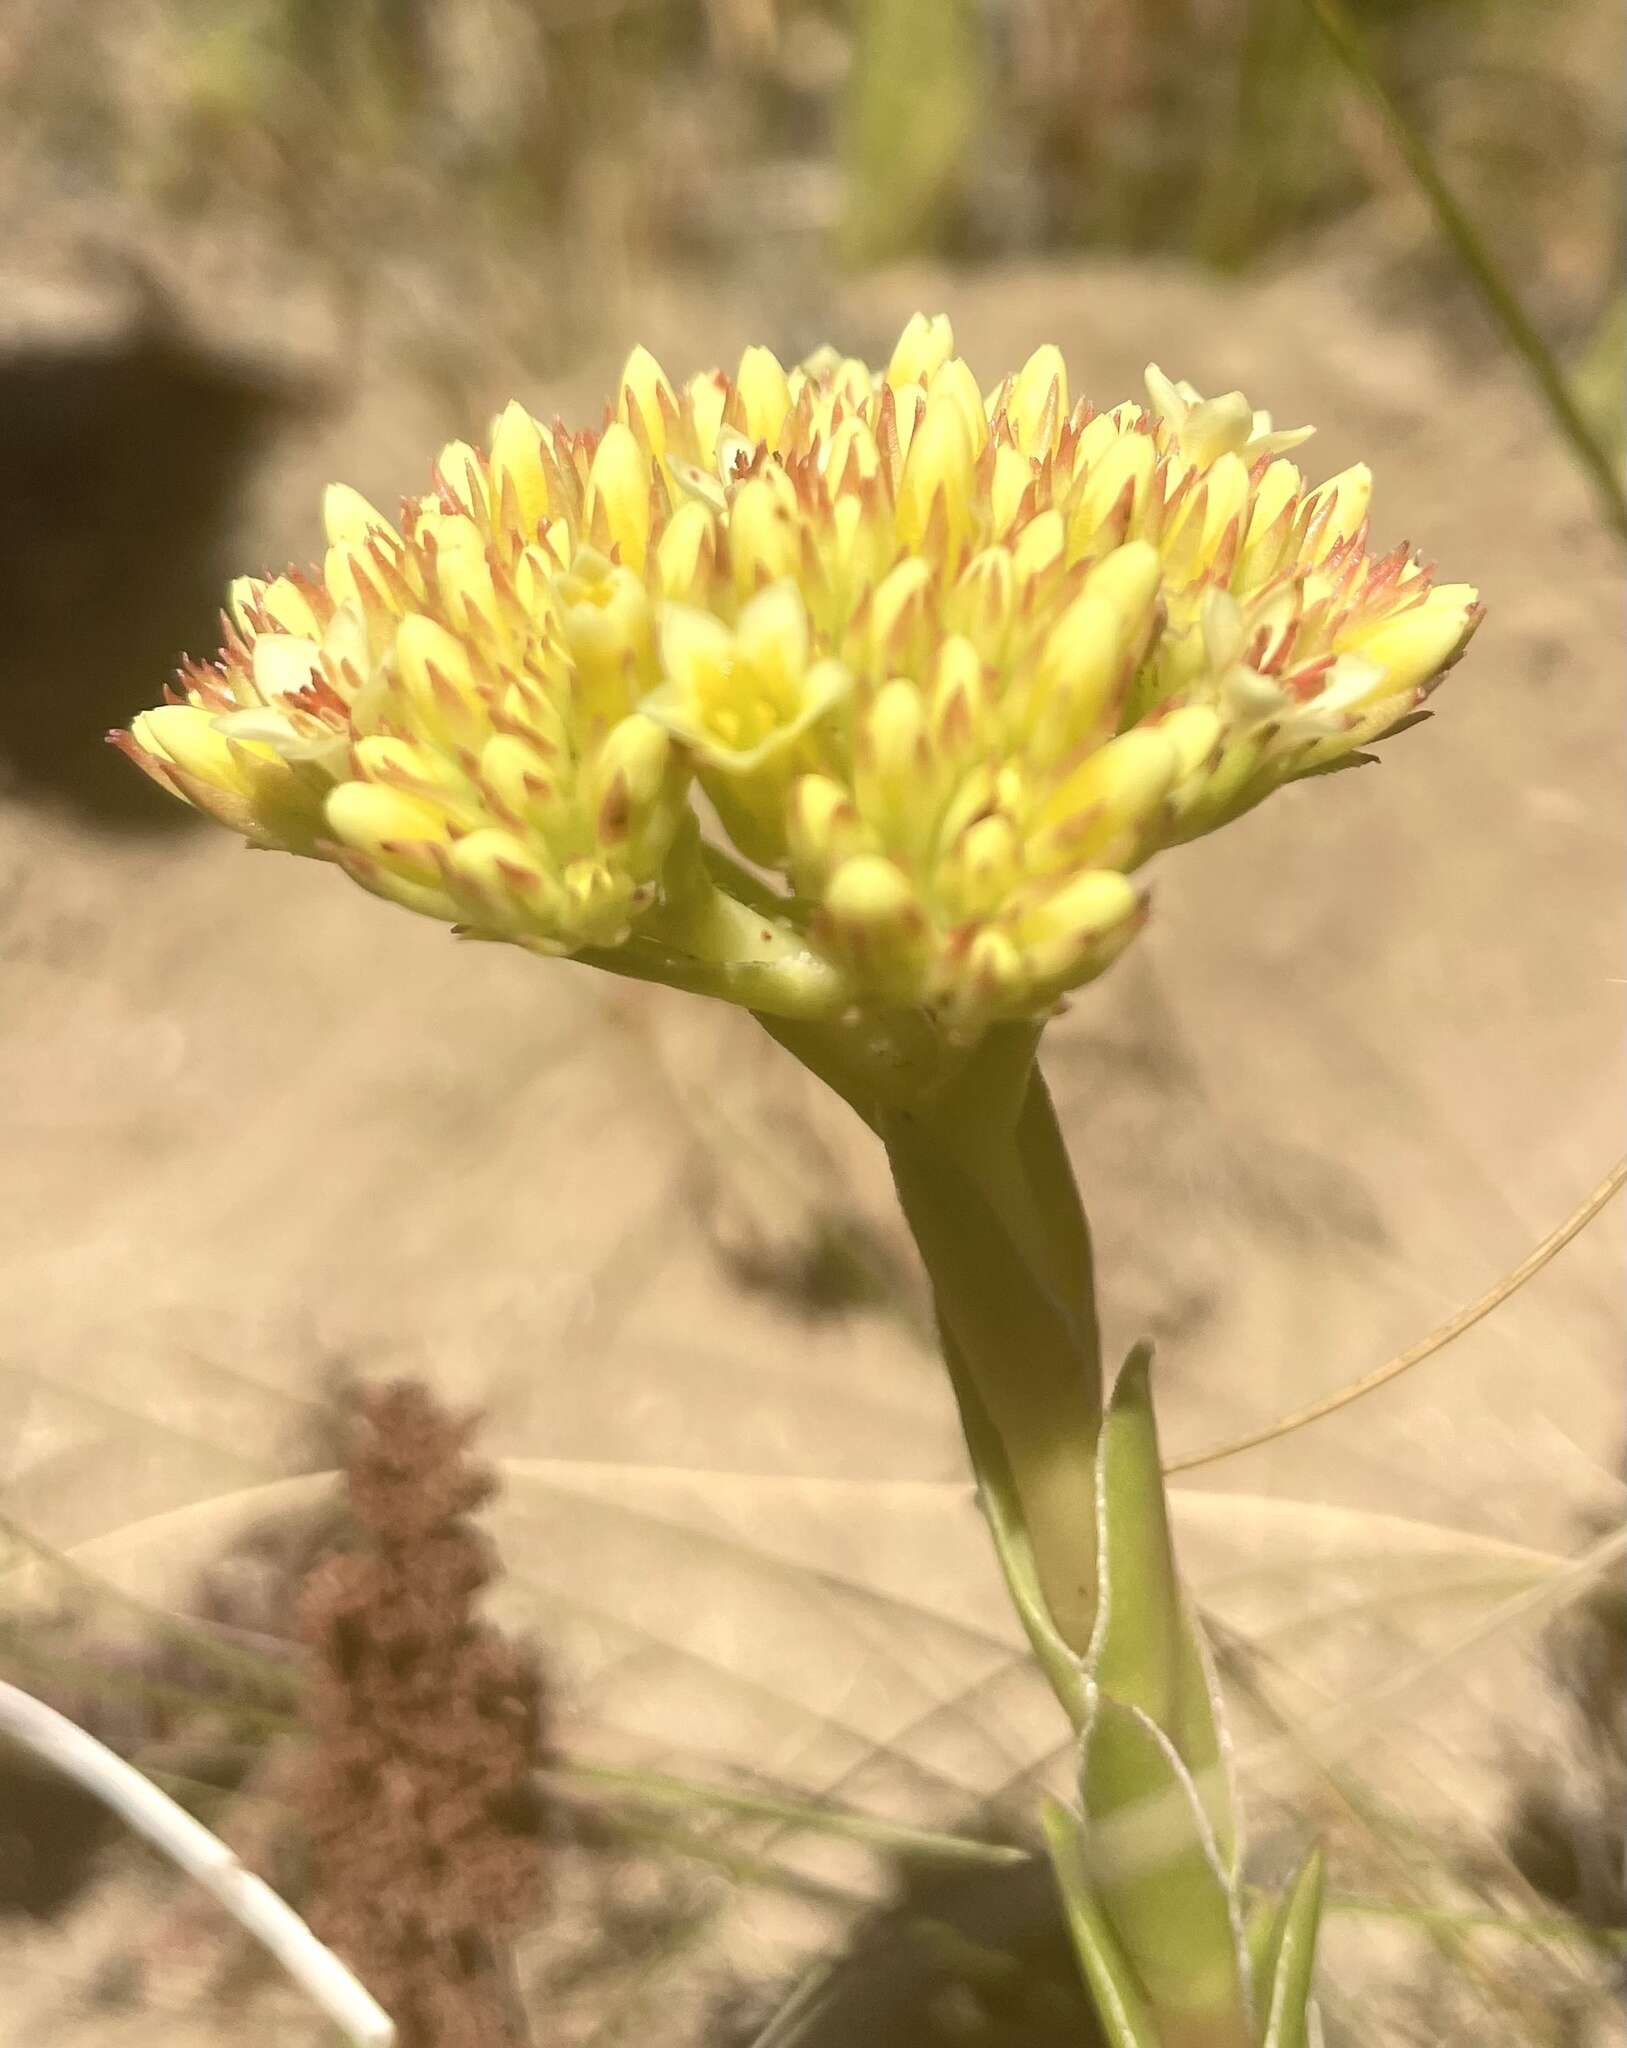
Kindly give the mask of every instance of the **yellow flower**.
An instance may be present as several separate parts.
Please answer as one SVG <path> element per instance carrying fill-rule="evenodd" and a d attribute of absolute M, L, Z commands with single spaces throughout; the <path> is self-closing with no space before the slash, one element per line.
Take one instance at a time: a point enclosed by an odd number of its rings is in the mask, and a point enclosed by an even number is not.
<path fill-rule="evenodd" d="M 1370 475 L 1360 466 L 1313 489 L 1287 454 L 1310 430 L 1279 431 L 1236 392 L 1209 399 L 1149 368 L 1146 405 L 1073 403 L 1061 354 L 1048 344 L 985 395 L 959 357 L 946 319 L 915 317 L 880 374 L 826 349 L 788 372 L 767 350 L 676 385 L 645 350 L 633 352 L 602 431 L 550 430 L 513 404 L 493 424 L 489 455 L 455 442 L 396 524 L 342 485 L 328 493 L 322 570 L 236 585 L 227 642 L 215 664 L 186 666 L 171 701 L 117 738 L 162 786 L 261 843 L 336 861 L 370 889 L 484 935 L 603 959 L 761 1004 L 923 1010 L 963 1041 L 999 1019 L 1040 1016 L 1115 956 L 1145 915 L 1131 875 L 1156 852 L 1233 819 L 1289 779 L 1330 768 L 1411 717 L 1478 623 L 1474 590 L 1435 582 L 1407 551 L 1367 552 Z M 701 851 L 689 782 L 697 777 L 733 844 L 770 882 Z M 796 969 L 796 1002 L 773 978 Z"/>
<path fill-rule="evenodd" d="M 785 795 L 795 769 L 802 736 L 846 695 L 851 680 L 840 661 L 811 659 L 811 632 L 804 602 L 793 583 L 781 582 L 763 590 L 745 604 L 732 628 L 712 613 L 677 604 L 663 606 L 660 624 L 660 666 L 665 679 L 644 701 L 644 711 L 683 743 L 738 845 L 753 859 L 772 866 L 785 856 Z"/>

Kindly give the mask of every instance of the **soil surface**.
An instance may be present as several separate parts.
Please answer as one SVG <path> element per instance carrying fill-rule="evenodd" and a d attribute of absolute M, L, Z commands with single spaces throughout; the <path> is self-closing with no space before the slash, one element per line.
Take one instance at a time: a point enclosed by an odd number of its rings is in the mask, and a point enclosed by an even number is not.
<path fill-rule="evenodd" d="M 0 1160 L 0 1364 L 11 1423 L 0 1451 L 7 1515 L 146 1597 L 172 1600 L 236 1530 L 326 1487 L 308 1471 L 336 1375 L 415 1375 L 490 1414 L 482 1446 L 509 1474 L 492 1526 L 510 1570 L 497 1605 L 543 1637 L 559 1667 L 560 1742 L 694 1771 L 735 1767 L 937 1825 L 1044 1765 L 1058 1731 L 1020 1660 L 966 1490 L 962 1452 L 878 1156 L 745 1017 L 493 946 L 461 945 L 313 864 L 248 854 L 216 830 L 128 831 L 26 765 L 0 815 L 0 1057 L 7 1132 Z M 1482 587 L 1489 618 L 1427 725 L 1385 748 L 1382 766 L 1287 791 L 1242 825 L 1160 863 L 1147 935 L 1051 1032 L 1049 1068 L 1095 1224 L 1110 1341 L 1157 1338 L 1165 1444 L 1175 1454 L 1231 1437 L 1357 1377 L 1491 1284 L 1598 1182 L 1617 1148 L 1621 1092 L 1620 555 L 1531 394 L 1479 339 L 1384 310 L 1355 258 L 1236 287 L 1136 264 L 884 276 L 812 304 L 664 279 L 643 292 L 641 334 L 675 371 L 734 356 L 747 340 L 880 351 L 914 306 L 945 307 L 984 380 L 1054 337 L 1092 397 L 1132 395 L 1148 358 L 1210 390 L 1241 385 L 1283 423 L 1317 422 L 1307 468 L 1373 463 L 1376 527 Z M 1339 1825 L 1341 1771 L 1475 1855 L 1493 1853 L 1510 1751 L 1554 1741 L 1530 1645 L 1588 1517 L 1619 1518 L 1621 1259 L 1609 1215 L 1497 1315 L 1398 1385 L 1302 1433 L 1195 1474 L 1181 1490 L 1181 1540 L 1201 1596 L 1298 1735 L 1243 1707 L 1239 1740 L 1261 1813 L 1294 1798 Z M 254 469 L 232 536 L 243 567 L 312 554 L 320 483 L 340 475 L 383 502 L 417 484 L 438 441 L 471 421 L 382 354 L 350 364 L 344 398 L 286 425 Z M 117 1865 L 63 1927 L 0 1924 L 4 2048 L 148 2042 L 158 2012 L 168 2048 L 228 2037 L 208 2003 L 91 1997 L 144 1922 L 145 1879 Z M 841 1921 L 832 1905 L 746 1889 L 708 1955 L 762 1982 Z M 517 389 L 537 411 L 594 416 L 632 331 L 546 384 L 494 363 L 475 418 Z M 692 1974 L 665 1983 L 629 2039 L 693 2041 L 714 1985 Z M 42 664 L 8 681 L 16 717 L 104 682 Z M 796 1844 L 808 1870 L 874 1888 L 856 1853 Z M 591 2024 L 561 1993 L 550 2041 L 587 2040 Z M 1341 1922 L 1333 1959 L 1375 1968 L 1362 1930 Z M 279 1994 L 275 2040 L 311 2038 Z"/>

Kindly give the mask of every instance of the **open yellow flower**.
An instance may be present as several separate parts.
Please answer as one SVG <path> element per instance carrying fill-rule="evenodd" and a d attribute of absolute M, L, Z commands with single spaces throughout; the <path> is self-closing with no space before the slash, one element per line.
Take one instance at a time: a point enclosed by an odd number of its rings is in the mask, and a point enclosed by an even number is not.
<path fill-rule="evenodd" d="M 1131 874 L 1160 849 L 1216 828 L 1294 777 L 1327 769 L 1409 718 L 1467 641 L 1480 613 L 1472 588 L 1436 583 L 1408 552 L 1368 553 L 1365 468 L 1311 489 L 1287 454 L 1310 430 L 1277 431 L 1236 392 L 1209 400 L 1149 369 L 1147 405 L 1071 403 L 1064 362 L 1047 346 L 986 395 L 955 353 L 947 320 L 916 317 L 880 374 L 827 350 L 789 373 L 764 349 L 679 387 L 636 350 L 601 431 L 549 429 L 513 405 L 494 423 L 487 454 L 457 442 L 395 524 L 343 486 L 330 491 L 322 570 L 236 586 L 228 641 L 214 665 L 188 664 L 171 701 L 116 737 L 158 782 L 255 841 L 335 861 L 371 890 L 480 934 L 623 966 L 773 1005 L 772 988 L 730 984 L 731 949 L 806 969 L 801 1005 L 925 1011 L 960 1040 L 1003 1018 L 1039 1017 L 1116 955 L 1144 914 Z M 685 791 L 696 776 L 751 873 L 722 848 L 703 854 Z"/>

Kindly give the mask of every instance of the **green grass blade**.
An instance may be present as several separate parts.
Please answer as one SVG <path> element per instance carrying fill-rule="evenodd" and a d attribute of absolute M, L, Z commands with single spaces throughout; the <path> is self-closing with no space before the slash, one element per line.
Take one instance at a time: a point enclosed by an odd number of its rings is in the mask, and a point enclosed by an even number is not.
<path fill-rule="evenodd" d="M 1048 1801 L 1044 1813 L 1044 1827 L 1073 1944 L 1110 2048 L 1160 2048 L 1160 2036 L 1146 1996 L 1103 1911 L 1092 1885 L 1081 1820 L 1057 1802 Z"/>
<path fill-rule="evenodd" d="M 1322 1908 L 1324 1870 L 1320 1854 L 1313 1849 L 1297 1873 L 1283 1901 L 1260 1980 L 1259 1995 L 1266 2008 L 1264 2048 L 1309 2048 L 1312 2041 L 1310 2011 L 1318 1926 Z"/>
<path fill-rule="evenodd" d="M 665 1774 L 566 1759 L 538 1774 L 548 1787 L 568 1797 L 619 1798 L 636 1805 L 680 1811 L 711 1809 L 744 1818 L 772 1821 L 789 1828 L 858 1841 L 881 1852 L 921 1860 L 986 1867 L 1008 1867 L 1030 1862 L 1030 1852 L 1016 1844 L 991 1842 L 916 1828 L 790 1796 L 771 1796 Z"/>
<path fill-rule="evenodd" d="M 1429 1907 L 1401 1901 L 1330 1895 L 1325 1902 L 1326 1914 L 1388 1919 L 1409 1924 L 1425 1931 L 1492 1935 L 1542 1946 L 1561 1943 L 1627 1956 L 1627 1928 L 1600 1927 L 1581 1920 L 1559 1917 L 1533 1917 Z"/>

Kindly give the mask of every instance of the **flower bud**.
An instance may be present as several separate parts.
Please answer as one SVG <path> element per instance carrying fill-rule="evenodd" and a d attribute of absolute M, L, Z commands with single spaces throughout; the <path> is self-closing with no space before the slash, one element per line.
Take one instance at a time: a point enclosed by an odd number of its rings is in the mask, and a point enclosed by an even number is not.
<path fill-rule="evenodd" d="M 945 620 L 952 630 L 968 637 L 984 660 L 995 663 L 1003 660 L 1012 623 L 1016 592 L 1015 564 L 1010 550 L 1003 547 L 985 548 L 968 563 L 950 593 L 945 608 Z"/>
<path fill-rule="evenodd" d="M 402 620 L 396 637 L 395 662 L 397 676 L 410 701 L 413 716 L 423 729 L 451 746 L 477 743 L 485 731 L 485 713 L 465 644 L 439 623 L 418 613 Z"/>
<path fill-rule="evenodd" d="M 1119 945 L 1132 935 L 1140 914 L 1140 898 L 1130 881 L 1112 870 L 1087 870 L 1072 877 L 1023 920 L 1019 929 L 1024 966 L 1035 985 L 1055 990 L 1068 986 L 1106 965 Z"/>
<path fill-rule="evenodd" d="M 692 498 L 679 506 L 665 527 L 656 549 L 657 576 L 663 597 L 686 603 L 703 602 L 709 593 L 717 558 L 717 525 L 712 511 L 703 503 Z"/>
<path fill-rule="evenodd" d="M 975 458 L 980 455 L 989 437 L 988 423 L 981 394 L 972 372 L 961 358 L 952 357 L 935 371 L 928 384 L 928 405 L 942 399 L 953 404 L 961 416 Z"/>
<path fill-rule="evenodd" d="M 1133 865 L 1138 857 L 1143 830 L 1174 782 L 1179 759 L 1172 741 L 1156 728 L 1135 728 L 1096 750 L 1049 796 L 1036 814 L 1033 847 L 1036 860 L 1048 870 L 1062 863 L 1072 867 Z"/>
<path fill-rule="evenodd" d="M 908 385 L 925 385 L 954 352 L 952 328 L 947 316 L 928 317 L 916 312 L 907 324 L 894 350 L 886 372 L 885 382 L 896 391 Z"/>
<path fill-rule="evenodd" d="M 322 636 L 322 626 L 309 599 L 299 585 L 287 575 L 275 579 L 261 588 L 258 601 L 261 614 L 270 625 L 292 636 L 319 641 Z"/>
<path fill-rule="evenodd" d="M 347 782 L 337 785 L 328 795 L 325 811 L 328 828 L 337 839 L 376 860 L 403 877 L 431 885 L 438 881 L 440 870 L 431 849 L 450 845 L 452 837 L 445 812 L 423 797 L 375 783 Z"/>
<path fill-rule="evenodd" d="M 642 573 L 651 530 L 650 473 L 647 460 L 627 426 L 617 419 L 604 432 L 590 466 L 583 506 L 583 526 L 596 543 L 616 548 L 625 567 Z"/>
<path fill-rule="evenodd" d="M 488 827 L 466 834 L 450 847 L 441 870 L 443 883 L 457 898 L 467 918 L 485 931 L 516 935 L 551 932 L 559 925 L 564 907 L 564 893 L 529 841 L 500 828 Z"/>
<path fill-rule="evenodd" d="M 1064 561 L 1066 534 L 1061 513 L 1053 508 L 1027 522 L 1010 554 L 1019 598 L 1026 598 L 1030 586 L 1061 567 Z"/>
<path fill-rule="evenodd" d="M 871 428 L 862 417 L 855 415 L 845 419 L 836 427 L 829 443 L 824 470 L 827 487 L 833 492 L 853 489 L 872 481 L 880 472 L 880 455 Z"/>
<path fill-rule="evenodd" d="M 763 472 L 748 479 L 735 494 L 731 507 L 730 545 L 736 591 L 744 600 L 763 585 L 791 578 L 801 563 L 801 531 L 794 491 L 783 470 L 773 464 Z"/>
<path fill-rule="evenodd" d="M 1320 563 L 1337 544 L 1357 534 L 1365 521 L 1371 497 L 1372 481 L 1371 470 L 1364 464 L 1357 464 L 1332 478 L 1312 492 L 1306 502 L 1308 525 L 1305 545 L 1308 558 Z"/>
<path fill-rule="evenodd" d="M 653 661 L 653 615 L 643 580 L 625 567 L 610 564 L 591 550 L 581 550 L 567 575 L 559 580 L 560 632 L 574 668 L 577 693 L 596 719 L 619 716 L 646 681 Z"/>
<path fill-rule="evenodd" d="M 1209 572 L 1220 550 L 1229 544 L 1234 550 L 1241 542 L 1242 522 L 1247 518 L 1249 506 L 1249 478 L 1246 464 L 1237 453 L 1225 453 L 1216 460 L 1206 476 L 1203 495 L 1204 515 L 1201 527 L 1194 534 L 1190 573 L 1196 576 Z"/>
<path fill-rule="evenodd" d="M 549 509 L 549 488 L 542 457 L 544 434 L 541 425 L 517 402 L 511 402 L 495 422 L 492 435 L 491 466 L 494 498 L 500 507 L 507 504 L 522 536 L 535 537 L 539 523 Z"/>
<path fill-rule="evenodd" d="M 860 721 L 856 737 L 855 792 L 861 813 L 890 841 L 915 843 L 929 834 L 933 820 L 930 804 L 922 801 L 929 791 L 930 752 L 926 710 L 919 688 L 911 681 L 897 677 L 881 687 Z"/>
<path fill-rule="evenodd" d="M 1144 541 L 1132 541 L 1103 556 L 1092 569 L 1086 587 L 1091 596 L 1111 606 L 1127 634 L 1133 637 L 1142 630 L 1160 589 L 1162 570 L 1156 549 Z"/>
<path fill-rule="evenodd" d="M 1113 440 L 1086 472 L 1069 516 L 1069 555 L 1077 561 L 1099 547 L 1098 535 L 1107 535 L 1109 545 L 1133 526 L 1146 500 L 1158 454 L 1150 435 L 1131 433 Z"/>
<path fill-rule="evenodd" d="M 664 456 L 668 445 L 670 424 L 677 416 L 677 397 L 656 358 L 641 346 L 635 347 L 624 366 L 617 401 L 617 416 L 656 462 Z"/>
<path fill-rule="evenodd" d="M 910 444 L 899 485 L 896 518 L 899 539 L 906 548 L 922 547 L 937 508 L 945 543 L 953 553 L 970 534 L 972 519 L 970 497 L 975 456 L 971 438 L 959 404 L 948 394 L 931 398 Z"/>
<path fill-rule="evenodd" d="M 142 748 L 161 760 L 174 764 L 201 781 L 229 791 L 243 791 L 236 750 L 217 729 L 215 716 L 200 707 L 182 704 L 161 706 L 138 715 L 132 722 L 131 735 Z"/>
<path fill-rule="evenodd" d="M 705 468 L 713 466 L 730 390 L 729 380 L 718 370 L 691 377 L 684 390 L 685 403 L 691 417 L 698 459 Z"/>
<path fill-rule="evenodd" d="M 990 1018 L 1030 1006 L 1032 977 L 1019 946 L 1003 928 L 987 926 L 976 932 L 966 953 L 965 988 L 951 998 L 953 1012 L 971 1036 Z"/>
<path fill-rule="evenodd" d="M 874 590 L 870 615 L 870 638 L 873 655 L 882 667 L 895 670 L 909 666 L 906 656 L 913 629 L 924 620 L 926 595 L 933 576 L 929 564 L 916 556 L 900 562 Z"/>
<path fill-rule="evenodd" d="M 775 355 L 768 348 L 754 346 L 746 349 L 741 358 L 736 377 L 736 387 L 740 401 L 746 434 L 751 441 L 767 443 L 771 449 L 777 448 L 782 427 L 791 408 L 791 395 L 785 371 Z"/>
<path fill-rule="evenodd" d="M 1035 484 L 1036 472 L 1034 460 L 1012 443 L 1003 439 L 996 446 L 990 494 L 991 530 L 996 536 L 1007 536 L 1014 527 Z"/>
<path fill-rule="evenodd" d="M 444 516 L 430 515 L 420 522 L 419 540 L 433 547 L 434 585 L 442 613 L 454 631 L 491 635 L 499 612 L 484 537 L 472 518 L 460 515 Z"/>
<path fill-rule="evenodd" d="M 330 545 L 344 546 L 362 542 L 376 530 L 394 539 L 394 531 L 384 516 L 356 491 L 342 483 L 327 486 L 322 503 L 322 516 L 325 535 Z"/>
<path fill-rule="evenodd" d="M 436 460 L 434 472 L 443 497 L 454 501 L 449 509 L 471 515 L 487 516 L 490 509 L 490 494 L 486 468 L 476 450 L 466 441 L 454 441 L 444 447 Z"/>
<path fill-rule="evenodd" d="M 793 867 L 808 888 L 816 892 L 824 879 L 840 864 L 856 855 L 876 851 L 876 836 L 861 819 L 853 796 L 843 784 L 823 775 L 813 774 L 799 778 L 792 789 L 788 820 L 788 841 Z"/>
<path fill-rule="evenodd" d="M 1354 651 L 1384 671 L 1383 695 L 1395 696 L 1416 690 L 1440 672 L 1465 643 L 1478 622 L 1478 592 L 1467 583 L 1434 586 L 1420 602 L 1354 641 Z"/>
<path fill-rule="evenodd" d="M 450 814 L 466 806 L 469 793 L 467 778 L 434 748 L 398 735 L 372 734 L 359 739 L 352 750 L 356 774 L 364 781 L 383 784 L 421 797 Z"/>
<path fill-rule="evenodd" d="M 1191 705 L 1179 708 L 1162 719 L 1157 728 L 1173 747 L 1175 755 L 1175 780 L 1181 782 L 1195 774 L 1211 760 L 1223 733 L 1222 721 L 1217 711 L 1206 705 Z"/>
<path fill-rule="evenodd" d="M 1027 455 L 1049 455 L 1056 451 L 1061 428 L 1069 414 L 1067 369 L 1060 351 L 1051 343 L 1036 349 L 1015 377 L 1005 407 L 1019 448 Z"/>
<path fill-rule="evenodd" d="M 1297 466 L 1281 457 L 1268 465 L 1255 491 L 1242 546 L 1239 569 L 1244 586 L 1262 583 L 1278 572 L 1293 546 L 1294 522 L 1299 509 L 1303 480 Z"/>
<path fill-rule="evenodd" d="M 1012 819 L 997 813 L 980 817 L 958 836 L 949 852 L 944 879 L 951 892 L 954 914 L 962 918 L 975 919 L 997 915 L 1011 897 L 1021 876 L 1021 843 Z"/>
<path fill-rule="evenodd" d="M 597 837 L 605 845 L 650 844 L 653 824 L 655 841 L 663 851 L 677 820 L 652 820 L 651 813 L 681 787 L 681 777 L 676 775 L 673 746 L 668 732 L 651 717 L 634 713 L 611 731 L 593 764 L 588 786 Z"/>
<path fill-rule="evenodd" d="M 858 855 L 844 861 L 829 878 L 821 900 L 822 921 L 834 949 L 853 964 L 871 987 L 896 999 L 908 1000 L 918 987 L 931 950 L 926 919 L 908 878 L 893 861 L 874 855 Z"/>
<path fill-rule="evenodd" d="M 1036 671 L 1035 735 L 1044 753 L 1056 758 L 1084 740 L 1096 727 L 1115 698 L 1124 668 L 1124 627 L 1111 604 L 1087 590 L 1069 608 L 1051 630 L 1041 650 Z"/>
<path fill-rule="evenodd" d="M 857 856 L 842 863 L 833 876 L 825 895 L 826 906 L 834 918 L 849 926 L 871 929 L 897 924 L 915 913 L 914 895 L 905 876 L 894 863 L 876 856 Z"/>

